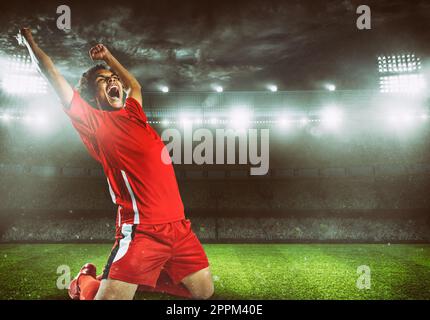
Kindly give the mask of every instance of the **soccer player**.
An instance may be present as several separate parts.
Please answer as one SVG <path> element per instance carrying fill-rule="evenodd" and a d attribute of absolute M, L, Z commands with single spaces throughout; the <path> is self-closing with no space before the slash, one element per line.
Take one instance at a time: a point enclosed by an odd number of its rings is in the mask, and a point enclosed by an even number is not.
<path fill-rule="evenodd" d="M 212 297 L 214 289 L 207 257 L 201 244 L 192 230 L 189 219 L 185 219 L 183 206 L 174 172 L 168 152 L 159 136 L 149 124 L 142 108 L 141 86 L 134 76 L 125 69 L 103 44 L 98 44 L 89 51 L 91 59 L 102 61 L 106 64 L 96 65 L 83 74 L 77 90 L 72 88 L 56 68 L 52 61 L 36 43 L 29 28 L 22 28 L 17 38 L 21 45 L 25 45 L 38 69 L 53 87 L 72 123 L 91 156 L 102 165 L 113 202 L 118 205 L 116 224 L 116 240 L 101 277 L 96 277 L 95 265 L 85 264 L 70 285 L 69 294 L 73 299 L 133 299 L 137 288 L 149 291 L 164 292 L 190 298 L 205 299 Z"/>

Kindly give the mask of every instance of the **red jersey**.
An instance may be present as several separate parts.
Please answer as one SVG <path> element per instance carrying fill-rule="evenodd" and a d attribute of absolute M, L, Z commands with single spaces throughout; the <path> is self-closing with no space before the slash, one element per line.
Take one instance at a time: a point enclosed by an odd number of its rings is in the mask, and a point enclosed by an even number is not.
<path fill-rule="evenodd" d="M 85 101 L 81 97 L 78 92 L 74 90 L 74 95 L 69 109 L 65 110 L 89 152 L 102 166 L 107 179 L 109 189 L 113 202 L 118 205 L 117 223 L 120 227 L 123 223 L 132 224 L 161 224 L 184 219 L 184 210 L 172 164 L 167 150 L 162 140 L 152 127 L 147 122 L 147 118 L 139 102 L 130 97 L 126 99 L 124 107 L 114 111 L 106 111 L 93 108 Z"/>

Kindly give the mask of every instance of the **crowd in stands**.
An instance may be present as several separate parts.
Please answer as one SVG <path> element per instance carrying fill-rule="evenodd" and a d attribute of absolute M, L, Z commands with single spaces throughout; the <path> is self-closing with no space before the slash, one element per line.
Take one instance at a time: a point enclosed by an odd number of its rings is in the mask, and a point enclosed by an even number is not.
<path fill-rule="evenodd" d="M 192 222 L 192 228 L 202 242 L 401 242 L 430 241 L 430 219 L 422 218 L 413 219 L 395 218 L 314 218 L 309 217 L 303 218 L 254 218 L 250 217 L 236 218 L 209 218 L 193 217 Z M 56 219 L 44 218 L 19 218 L 11 221 L 1 229 L 0 242 L 113 242 L 115 233 L 114 220 L 107 218 L 82 218 L 77 219 L 63 218 Z"/>

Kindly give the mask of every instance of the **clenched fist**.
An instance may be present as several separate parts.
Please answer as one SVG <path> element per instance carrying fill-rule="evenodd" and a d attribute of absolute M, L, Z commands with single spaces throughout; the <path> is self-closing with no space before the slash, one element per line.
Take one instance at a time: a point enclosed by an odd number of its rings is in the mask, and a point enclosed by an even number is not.
<path fill-rule="evenodd" d="M 19 45 L 25 46 L 25 45 L 30 43 L 34 41 L 32 35 L 31 29 L 27 28 L 22 28 L 17 35 L 16 38 L 18 41 Z"/>
<path fill-rule="evenodd" d="M 111 54 L 109 50 L 102 44 L 97 44 L 97 45 L 91 48 L 89 52 L 90 56 L 92 60 L 104 60 L 109 57 L 110 57 Z"/>

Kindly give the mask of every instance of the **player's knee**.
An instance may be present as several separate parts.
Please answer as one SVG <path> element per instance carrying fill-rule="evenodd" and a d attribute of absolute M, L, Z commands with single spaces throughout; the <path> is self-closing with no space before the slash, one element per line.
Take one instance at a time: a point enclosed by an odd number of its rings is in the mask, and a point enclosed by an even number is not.
<path fill-rule="evenodd" d="M 200 289 L 192 293 L 193 298 L 196 299 L 201 300 L 205 300 L 209 299 L 213 296 L 214 292 L 214 286 L 212 281 L 208 281 L 205 285 L 199 288 Z"/>
<path fill-rule="evenodd" d="M 133 298 L 128 295 L 120 294 L 112 292 L 103 292 L 105 293 L 98 294 L 96 295 L 95 300 L 130 300 Z"/>
<path fill-rule="evenodd" d="M 132 285 L 113 280 L 103 280 L 95 297 L 95 300 L 132 300 L 137 287 L 137 285 Z"/>
<path fill-rule="evenodd" d="M 95 300 L 121 300 L 123 299 L 121 293 L 120 295 L 117 291 L 110 289 L 112 290 L 106 289 L 102 289 L 104 290 L 99 290 L 95 297 Z"/>
<path fill-rule="evenodd" d="M 101 294 L 100 295 L 98 294 L 96 295 L 94 300 L 116 300 L 114 299 L 110 299 L 109 296 Z"/>

